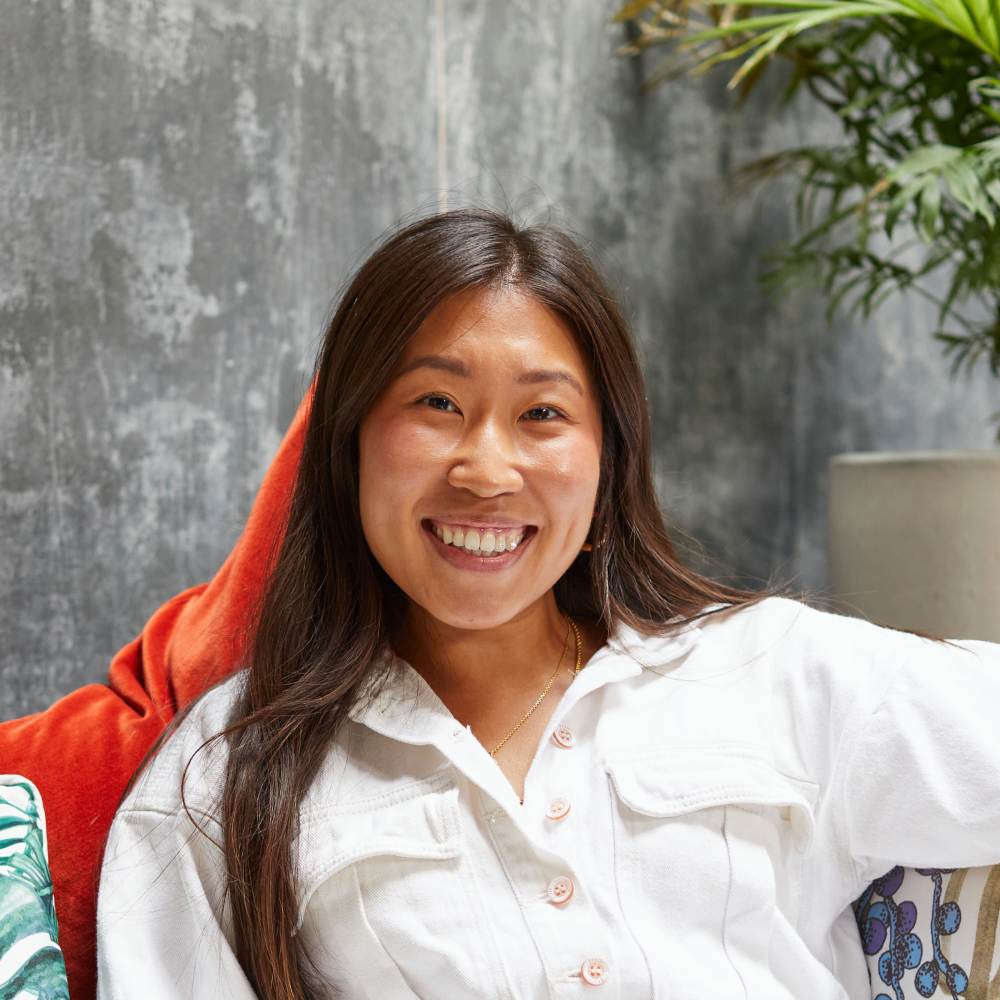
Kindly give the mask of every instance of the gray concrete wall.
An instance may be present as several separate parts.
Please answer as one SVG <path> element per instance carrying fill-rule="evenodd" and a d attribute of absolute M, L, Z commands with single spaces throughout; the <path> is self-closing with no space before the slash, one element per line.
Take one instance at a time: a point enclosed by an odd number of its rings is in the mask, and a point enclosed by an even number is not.
<path fill-rule="evenodd" d="M 528 218 L 545 213 L 585 235 L 623 297 L 643 354 L 657 439 L 657 484 L 667 514 L 705 549 L 704 567 L 747 583 L 777 577 L 824 589 L 826 459 L 839 450 L 989 446 L 997 386 L 982 373 L 968 384 L 950 382 L 937 346 L 926 335 L 932 316 L 915 302 L 893 304 L 872 323 L 826 325 L 815 293 L 772 302 L 757 285 L 761 254 L 791 233 L 787 188 L 727 201 L 734 166 L 786 144 L 836 132 L 803 103 L 781 113 L 776 82 L 767 84 L 742 111 L 723 93 L 724 76 L 683 81 L 644 97 L 637 88 L 644 62 L 615 56 L 623 32 L 608 20 L 617 3 L 567 2 L 494 4 L 439 0 L 331 4 L 321 0 L 97 0 L 59 5 L 18 0 L 5 6 L 0 45 L 0 674 L 0 718 L 36 711 L 79 684 L 103 678 L 109 659 L 171 594 L 211 576 L 234 543 L 264 472 L 302 394 L 326 310 L 340 285 L 386 228 L 405 215 L 469 203 L 509 206 Z"/>

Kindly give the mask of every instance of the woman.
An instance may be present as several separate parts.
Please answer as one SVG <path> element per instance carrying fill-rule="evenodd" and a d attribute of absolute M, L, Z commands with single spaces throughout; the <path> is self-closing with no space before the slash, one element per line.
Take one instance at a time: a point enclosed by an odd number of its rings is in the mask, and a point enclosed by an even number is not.
<path fill-rule="evenodd" d="M 580 247 L 552 227 L 521 228 L 491 211 L 458 210 L 415 222 L 388 239 L 357 272 L 327 328 L 317 365 L 314 399 L 286 531 L 253 626 L 247 668 L 211 690 L 178 720 L 127 792 L 109 835 L 98 903 L 100 998 L 524 997 L 598 995 L 621 997 L 868 997 L 868 975 L 849 904 L 870 881 L 897 864 L 982 865 L 1000 861 L 1000 748 L 992 724 L 1000 696 L 1000 646 L 971 640 L 949 644 L 817 610 L 787 596 L 721 586 L 682 566 L 668 537 L 652 483 L 649 421 L 637 353 L 614 300 Z"/>

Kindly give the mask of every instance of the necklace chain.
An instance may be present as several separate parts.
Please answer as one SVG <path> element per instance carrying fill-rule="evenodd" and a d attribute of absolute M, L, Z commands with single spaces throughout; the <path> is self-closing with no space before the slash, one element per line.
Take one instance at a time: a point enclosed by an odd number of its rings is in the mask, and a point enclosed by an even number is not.
<path fill-rule="evenodd" d="M 514 727 L 490 753 L 494 757 L 510 738 L 516 733 L 544 699 L 551 687 L 557 675 L 565 653 L 569 630 L 567 629 L 562 651 L 554 672 L 549 679 L 542 692 L 528 711 Z M 580 673 L 582 654 L 582 639 L 578 626 L 569 614 L 563 613 L 574 633 L 576 646 L 576 661 L 573 675 Z"/>

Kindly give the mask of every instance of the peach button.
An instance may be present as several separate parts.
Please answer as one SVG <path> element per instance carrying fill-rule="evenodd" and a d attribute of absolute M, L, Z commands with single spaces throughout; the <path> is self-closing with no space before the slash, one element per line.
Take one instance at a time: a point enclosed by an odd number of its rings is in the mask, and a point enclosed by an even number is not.
<path fill-rule="evenodd" d="M 607 965 L 603 960 L 597 959 L 589 959 L 583 962 L 580 970 L 580 974 L 584 981 L 590 985 L 597 986 L 602 985 L 607 981 L 608 975 Z"/>
<path fill-rule="evenodd" d="M 548 806 L 546 812 L 547 819 L 555 820 L 560 820 L 564 818 L 570 810 L 570 804 L 566 799 L 558 798 L 552 801 Z"/>
<path fill-rule="evenodd" d="M 574 888 L 572 880 L 566 876 L 556 876 L 549 884 L 547 888 L 547 895 L 548 901 L 556 905 L 560 905 L 568 901 L 573 894 Z"/>
<path fill-rule="evenodd" d="M 573 733 L 566 725 L 559 725 L 553 732 L 552 737 L 554 742 L 559 746 L 565 748 L 571 748 L 577 743 Z"/>

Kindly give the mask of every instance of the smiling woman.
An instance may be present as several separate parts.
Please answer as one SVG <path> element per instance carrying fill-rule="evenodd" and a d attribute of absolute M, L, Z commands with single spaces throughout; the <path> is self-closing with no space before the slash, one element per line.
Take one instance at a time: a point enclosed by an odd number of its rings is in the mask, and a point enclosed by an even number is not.
<path fill-rule="evenodd" d="M 127 790 L 108 837 L 98 905 L 99 997 L 114 1000 L 135 995 L 280 999 L 569 996 L 605 984 L 616 997 L 841 996 L 840 985 L 865 973 L 860 941 L 849 950 L 850 900 L 905 854 L 946 866 L 996 861 L 1000 795 L 987 779 L 965 780 L 965 797 L 951 787 L 966 774 L 1000 772 L 990 706 L 1000 701 L 1000 649 L 982 642 L 950 647 L 820 611 L 771 592 L 747 592 L 700 577 L 676 557 L 652 483 L 649 411 L 635 348 L 614 299 L 579 244 L 554 227 L 521 227 L 496 212 L 468 209 L 423 218 L 391 235 L 356 273 L 323 335 L 302 454 L 282 541 L 252 623 L 247 666 L 177 716 Z M 869 821 L 877 805 L 892 800 L 894 833 Z M 968 705 L 942 693 L 957 682 L 971 692 Z M 965 800 L 980 803 L 971 820 L 953 809 Z M 919 796 L 895 791 L 902 772 Z M 931 745 L 908 737 L 924 725 Z"/>
<path fill-rule="evenodd" d="M 586 359 L 567 324 L 533 297 L 514 286 L 466 289 L 439 303 L 426 317 L 400 357 L 400 370 L 360 426 L 360 509 L 366 540 L 377 561 L 409 598 L 392 642 L 456 717 L 466 723 L 485 746 L 497 745 L 520 715 L 525 693 L 542 689 L 565 644 L 567 630 L 552 589 L 577 558 L 595 512 L 602 444 L 601 406 Z M 522 800 L 524 777 L 546 713 L 539 714 L 497 761 Z M 566 671 L 547 689 L 555 702 L 574 677 Z M 593 652 L 595 626 L 587 623 L 589 652 Z M 450 404 L 447 410 L 427 406 L 434 398 Z M 424 527 L 429 522 L 440 527 L 442 537 Z M 469 572 L 477 572 L 475 587 L 469 587 Z"/>
<path fill-rule="evenodd" d="M 486 745 L 493 746 L 516 719 L 525 692 L 541 690 L 564 644 L 567 630 L 552 589 L 577 558 L 595 512 L 602 444 L 601 405 L 583 353 L 566 323 L 530 295 L 515 288 L 467 289 L 439 303 L 426 317 L 400 358 L 400 370 L 363 421 L 360 431 L 360 512 L 365 538 L 376 560 L 409 598 L 393 644 L 428 681 L 441 699 Z M 510 746 L 501 763 L 520 799 L 526 761 Z M 571 678 L 564 674 L 555 693 L 560 694 Z M 441 538 L 425 526 L 430 523 L 440 527 Z M 449 406 L 429 407 L 434 399 Z M 469 572 L 478 573 L 471 588 Z"/>

